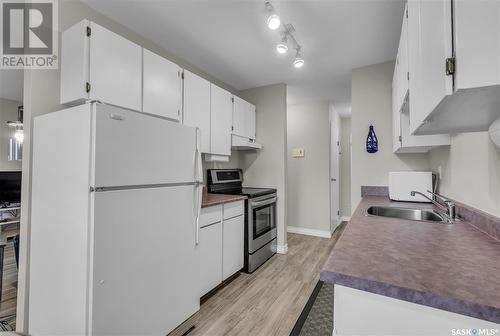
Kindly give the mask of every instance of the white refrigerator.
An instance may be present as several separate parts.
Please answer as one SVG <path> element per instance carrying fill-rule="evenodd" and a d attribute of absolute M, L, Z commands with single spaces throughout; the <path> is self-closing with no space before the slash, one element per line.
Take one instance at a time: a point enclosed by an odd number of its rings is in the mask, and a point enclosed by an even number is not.
<path fill-rule="evenodd" d="M 198 252 L 199 220 L 202 192 L 202 172 L 197 129 L 185 126 L 163 119 L 99 103 L 90 103 L 34 118 L 34 128 L 29 285 L 29 333 L 33 335 L 166 335 L 182 323 L 196 315 L 199 309 L 199 257 Z"/>

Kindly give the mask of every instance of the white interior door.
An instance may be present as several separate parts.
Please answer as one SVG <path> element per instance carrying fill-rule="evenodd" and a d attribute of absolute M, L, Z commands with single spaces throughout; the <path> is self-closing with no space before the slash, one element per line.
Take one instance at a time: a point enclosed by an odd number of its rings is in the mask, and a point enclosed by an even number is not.
<path fill-rule="evenodd" d="M 195 178 L 196 146 L 196 129 L 166 120 L 106 105 L 96 105 L 95 117 L 96 121 L 95 140 L 95 176 L 94 185 L 98 187 L 193 182 Z"/>
<path fill-rule="evenodd" d="M 89 98 L 93 100 L 98 100 L 113 105 L 125 107 L 137 111 L 141 111 L 142 99 L 142 48 L 138 45 L 92 22 L 91 24 L 92 32 L 90 39 L 90 79 L 91 89 Z"/>
<path fill-rule="evenodd" d="M 194 185 L 173 187 L 99 192 L 95 193 L 94 249 L 93 253 L 92 304 L 91 319 L 92 335 L 166 335 L 192 315 L 199 310 L 199 251 L 195 244 L 195 218 L 194 199 L 196 198 Z"/>
<path fill-rule="evenodd" d="M 331 231 L 332 233 L 340 223 L 340 178 L 339 159 L 340 143 L 339 141 L 340 125 L 333 120 L 330 120 L 330 142 L 331 140 L 330 148 L 330 185 L 331 217 Z"/>

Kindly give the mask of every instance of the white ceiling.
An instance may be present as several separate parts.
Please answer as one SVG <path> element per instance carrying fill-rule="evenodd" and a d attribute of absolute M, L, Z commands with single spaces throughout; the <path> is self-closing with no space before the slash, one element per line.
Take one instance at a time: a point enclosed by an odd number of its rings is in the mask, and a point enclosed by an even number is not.
<path fill-rule="evenodd" d="M 297 30 L 296 37 L 302 45 L 306 64 L 301 70 L 292 67 L 293 53 L 278 55 L 275 50 L 275 45 L 279 40 L 279 33 L 267 29 L 264 1 L 252 0 L 186 0 L 182 1 L 162 0 L 151 1 L 137 0 L 83 0 L 89 6 L 158 44 L 174 54 L 238 90 L 282 82 L 288 83 L 288 102 L 292 104 L 310 101 L 324 100 L 333 101 L 342 115 L 350 115 L 351 69 L 395 59 L 404 5 L 404 0 L 293 0 L 272 2 L 282 21 L 293 24 Z M 22 101 L 22 71 L 0 70 L 0 97 Z"/>
<path fill-rule="evenodd" d="M 23 70 L 10 70 L 0 69 L 0 98 L 12 100 L 19 102 L 23 101 Z"/>
<path fill-rule="evenodd" d="M 290 104 L 319 100 L 333 101 L 342 114 L 350 114 L 351 69 L 394 59 L 396 55 L 405 0 L 303 0 L 271 1 L 283 21 L 294 25 L 297 31 L 296 36 L 302 45 L 306 64 L 301 70 L 294 69 L 292 65 L 293 55 L 277 55 L 274 45 L 280 40 L 277 31 L 270 31 L 265 24 L 266 16 L 264 1 L 252 0 L 227 0 L 223 1 L 209 0 L 173 1 L 107 0 L 83 0 L 91 7 L 160 45 L 174 54 L 239 90 L 281 82 L 288 83 L 288 99 Z"/>

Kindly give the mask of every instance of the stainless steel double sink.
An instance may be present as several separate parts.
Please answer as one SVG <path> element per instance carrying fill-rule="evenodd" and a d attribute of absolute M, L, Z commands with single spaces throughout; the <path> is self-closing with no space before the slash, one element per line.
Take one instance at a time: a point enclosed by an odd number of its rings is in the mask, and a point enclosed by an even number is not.
<path fill-rule="evenodd" d="M 378 206 L 371 206 L 365 210 L 365 216 L 377 216 L 384 217 L 397 218 L 407 220 L 420 221 L 427 222 L 446 223 L 442 215 L 437 212 L 433 210 L 420 209 L 404 208 L 400 207 Z"/>

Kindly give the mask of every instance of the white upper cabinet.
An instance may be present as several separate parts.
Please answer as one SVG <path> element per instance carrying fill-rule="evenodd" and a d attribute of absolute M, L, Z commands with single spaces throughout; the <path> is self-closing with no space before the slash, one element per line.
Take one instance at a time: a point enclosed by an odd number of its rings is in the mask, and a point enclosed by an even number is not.
<path fill-rule="evenodd" d="M 393 141 L 393 152 L 397 152 L 401 146 L 401 135 L 400 112 L 401 110 L 398 101 L 398 60 L 396 60 L 392 84 L 392 109 Z"/>
<path fill-rule="evenodd" d="M 142 110 L 143 112 L 156 115 L 177 121 L 181 119 L 182 95 L 182 87 L 181 68 L 176 64 L 146 49 L 143 49 L 143 103 Z"/>
<path fill-rule="evenodd" d="M 410 83 L 415 83 L 414 77 L 419 78 L 418 74 L 414 75 L 412 71 L 409 67 L 410 56 L 408 52 L 408 8 L 405 8 L 400 40 L 393 78 L 392 96 L 393 120 L 393 151 L 396 153 L 415 153 L 426 152 L 436 146 L 450 145 L 450 135 L 434 135 L 416 136 L 411 134 L 410 127 L 410 116 L 419 107 L 411 101 L 416 98 L 414 94 L 414 89 Z"/>
<path fill-rule="evenodd" d="M 142 47 L 88 20 L 84 20 L 62 33 L 61 84 L 61 104 L 79 104 L 87 100 L 98 100 L 109 104 L 127 108 L 141 112 L 142 98 Z"/>
<path fill-rule="evenodd" d="M 233 120 L 233 129 L 232 134 L 250 139 L 255 141 L 255 131 L 256 113 L 256 109 L 254 105 L 234 95 Z"/>
<path fill-rule="evenodd" d="M 424 0 L 410 0 L 408 4 L 408 25 L 410 88 L 410 132 L 412 133 L 423 124 L 426 119 L 432 112 L 446 97 L 452 93 L 452 76 L 446 76 L 445 69 L 446 59 L 452 58 L 451 0 L 428 1 Z"/>
<path fill-rule="evenodd" d="M 230 156 L 231 154 L 231 143 L 232 121 L 232 114 L 233 110 L 232 95 L 231 93 L 211 83 L 211 100 L 210 105 L 211 109 L 211 126 L 210 137 L 211 141 L 210 148 L 210 153 L 215 155 Z"/>
<path fill-rule="evenodd" d="M 422 0 L 409 0 L 410 114 L 410 131 L 415 134 L 439 134 L 455 132 L 486 131 L 491 123 L 500 116 L 500 41 L 500 1 L 479 0 L 475 1 L 453 0 L 430 1 Z"/>
<path fill-rule="evenodd" d="M 405 101 L 408 94 L 409 88 L 409 80 L 408 47 L 408 27 L 407 10 L 407 6 L 405 9 L 405 13 L 402 25 L 400 40 L 398 50 L 397 61 L 396 59 L 398 69 L 396 79 L 397 77 L 397 84 L 398 88 L 397 93 L 397 103 L 400 109 L 402 107 Z"/>
<path fill-rule="evenodd" d="M 202 153 L 210 153 L 210 136 L 211 132 L 210 127 L 210 82 L 191 72 L 184 69 L 184 124 L 190 126 L 199 128 L 201 133 L 201 149 Z"/>

